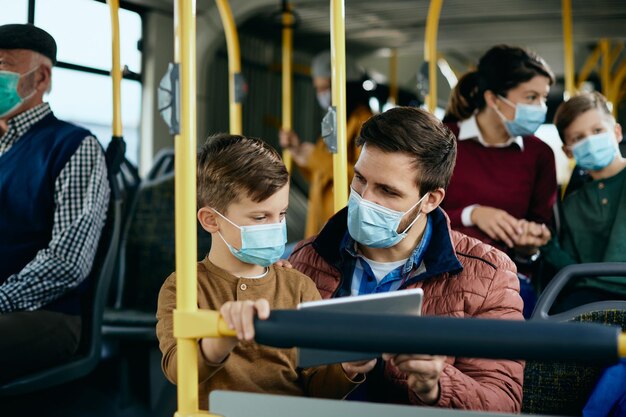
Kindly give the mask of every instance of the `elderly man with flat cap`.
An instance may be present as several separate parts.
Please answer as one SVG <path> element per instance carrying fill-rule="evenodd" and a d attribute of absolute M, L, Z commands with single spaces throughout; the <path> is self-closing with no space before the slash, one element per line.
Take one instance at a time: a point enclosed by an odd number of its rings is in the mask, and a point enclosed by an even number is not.
<path fill-rule="evenodd" d="M 299 136 L 293 131 L 281 130 L 279 134 L 280 145 L 291 152 L 292 158 L 309 182 L 309 193 L 305 237 L 310 237 L 318 233 L 327 221 L 335 212 L 333 202 L 333 168 L 332 155 L 321 138 L 315 143 L 300 140 Z M 362 73 L 350 56 L 346 58 L 346 87 L 347 141 L 349 174 L 350 180 L 353 174 L 353 167 L 358 157 L 359 149 L 356 145 L 355 141 L 363 123 L 373 116 L 369 106 L 369 96 L 362 86 Z M 327 111 L 331 104 L 331 60 L 330 51 L 323 51 L 314 57 L 311 64 L 311 75 L 318 103 L 323 110 Z"/>
<path fill-rule="evenodd" d="M 51 86 L 51 68 L 56 62 L 56 43 L 48 33 L 32 25 L 8 24 L 0 27 L 0 384 L 19 376 L 63 362 L 75 354 L 80 338 L 80 293 L 86 285 L 106 216 L 109 198 L 109 190 L 104 153 L 96 138 L 87 130 L 57 119 L 42 98 Z"/>

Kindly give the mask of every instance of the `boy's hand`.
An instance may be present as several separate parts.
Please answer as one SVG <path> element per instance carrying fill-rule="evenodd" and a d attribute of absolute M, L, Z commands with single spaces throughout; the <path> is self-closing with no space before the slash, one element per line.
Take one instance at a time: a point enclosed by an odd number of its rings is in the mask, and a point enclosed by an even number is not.
<path fill-rule="evenodd" d="M 254 328 L 254 318 L 256 314 L 262 321 L 268 318 L 270 314 L 270 309 L 269 302 L 265 299 L 259 299 L 255 301 L 248 300 L 244 301 L 226 302 L 220 309 L 220 313 L 224 319 L 229 328 L 235 330 L 237 334 L 237 338 L 241 341 L 252 341 L 255 335 Z"/>
<path fill-rule="evenodd" d="M 341 364 L 342 367 L 347 377 L 352 380 L 359 374 L 365 374 L 371 371 L 376 364 L 377 360 L 376 358 L 368 361 L 345 362 Z"/>
<path fill-rule="evenodd" d="M 237 337 L 205 338 L 201 339 L 200 345 L 203 356 L 210 363 L 216 364 L 221 363 L 241 340 L 251 341 L 254 337 L 254 327 L 253 323 L 255 314 L 262 320 L 269 318 L 270 312 L 270 307 L 268 301 L 264 299 L 255 300 L 228 302 L 221 307 L 220 312 L 229 328 L 236 330 Z"/>

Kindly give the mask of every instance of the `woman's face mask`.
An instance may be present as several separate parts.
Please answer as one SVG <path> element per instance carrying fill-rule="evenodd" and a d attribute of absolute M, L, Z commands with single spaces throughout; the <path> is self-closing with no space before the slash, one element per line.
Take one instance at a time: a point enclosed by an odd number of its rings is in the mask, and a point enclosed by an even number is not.
<path fill-rule="evenodd" d="M 428 194 L 426 194 L 406 212 L 401 212 L 393 210 L 364 199 L 353 189 L 351 191 L 348 206 L 348 230 L 352 238 L 359 243 L 372 248 L 386 248 L 394 246 L 406 237 L 408 231 L 420 217 L 420 212 L 413 221 L 402 232 L 398 233 L 397 230 L 403 217 L 414 209 Z"/>
<path fill-rule="evenodd" d="M 0 118 L 1 118 L 11 113 L 15 110 L 26 100 L 27 100 L 35 94 L 36 90 L 34 89 L 30 94 L 25 97 L 21 97 L 18 92 L 19 79 L 34 72 L 39 67 L 36 67 L 23 74 L 9 71 L 0 71 Z"/>
<path fill-rule="evenodd" d="M 530 105 L 520 103 L 516 104 L 498 94 L 498 98 L 515 109 L 515 116 L 513 120 L 508 120 L 499 110 L 495 109 L 504 124 L 506 129 L 511 136 L 525 136 L 534 134 L 537 130 L 545 121 L 547 111 L 547 107 L 545 104 L 539 105 Z"/>
<path fill-rule="evenodd" d="M 324 111 L 327 111 L 330 106 L 331 108 L 332 100 L 331 90 L 327 89 L 317 93 L 317 99 L 320 106 Z"/>
<path fill-rule="evenodd" d="M 266 267 L 278 261 L 284 252 L 287 239 L 287 232 L 285 219 L 279 223 L 245 226 L 239 226 L 213 208 L 213 210 L 224 219 L 240 230 L 241 240 L 241 248 L 237 249 L 228 243 L 218 230 L 218 233 L 233 255 L 242 262 Z"/>
<path fill-rule="evenodd" d="M 615 136 L 612 130 L 589 136 L 574 144 L 571 148 L 572 152 L 578 166 L 586 170 L 590 170 L 595 171 L 600 170 L 608 166 L 614 159 L 617 153 Z"/>

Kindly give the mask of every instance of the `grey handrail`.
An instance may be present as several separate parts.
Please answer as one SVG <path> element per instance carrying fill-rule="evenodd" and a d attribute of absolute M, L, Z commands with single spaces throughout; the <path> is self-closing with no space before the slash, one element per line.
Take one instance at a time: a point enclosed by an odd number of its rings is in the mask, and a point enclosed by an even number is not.
<path fill-rule="evenodd" d="M 556 320 L 566 317 L 562 314 L 552 315 L 548 314 L 556 299 L 568 282 L 572 279 L 588 277 L 609 276 L 622 276 L 626 277 L 626 263 L 612 262 L 608 263 L 590 263 L 570 265 L 562 269 L 551 281 L 541 295 L 532 313 L 531 320 L 536 319 L 552 319 Z M 614 305 L 617 307 L 626 307 L 626 302 L 620 302 Z M 566 316 L 571 319 L 571 312 L 567 312 Z"/>

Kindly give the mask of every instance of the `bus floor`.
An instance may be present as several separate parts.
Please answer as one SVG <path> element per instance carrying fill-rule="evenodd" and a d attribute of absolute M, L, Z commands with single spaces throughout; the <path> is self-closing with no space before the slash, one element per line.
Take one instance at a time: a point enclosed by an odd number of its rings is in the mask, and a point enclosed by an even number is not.
<path fill-rule="evenodd" d="M 0 398 L 0 416 L 32 416 L 43 415 L 52 417 L 172 417 L 176 409 L 176 388 L 164 378 L 160 365 L 161 354 L 154 342 L 144 342 L 119 340 L 105 343 L 101 362 L 91 374 L 81 379 L 43 391 L 14 397 Z"/>

